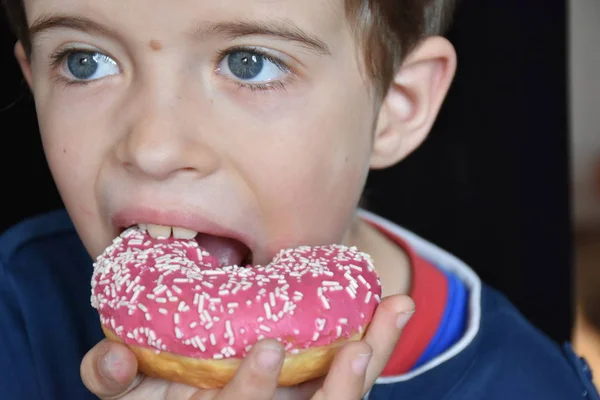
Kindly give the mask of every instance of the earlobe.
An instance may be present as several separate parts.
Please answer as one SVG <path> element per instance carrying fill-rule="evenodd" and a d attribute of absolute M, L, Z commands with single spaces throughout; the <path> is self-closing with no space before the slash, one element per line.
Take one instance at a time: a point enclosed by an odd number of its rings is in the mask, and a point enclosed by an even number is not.
<path fill-rule="evenodd" d="M 23 75 L 30 89 L 32 89 L 32 74 L 31 63 L 30 59 L 25 50 L 21 42 L 19 40 L 15 45 L 14 49 L 14 53 Z"/>
<path fill-rule="evenodd" d="M 395 164 L 410 154 L 425 140 L 435 121 L 442 105 L 454 76 L 456 68 L 456 54 L 452 44 L 442 37 L 433 37 L 425 40 L 408 56 L 396 74 L 383 101 L 375 134 L 370 168 L 377 169 L 385 168 Z"/>

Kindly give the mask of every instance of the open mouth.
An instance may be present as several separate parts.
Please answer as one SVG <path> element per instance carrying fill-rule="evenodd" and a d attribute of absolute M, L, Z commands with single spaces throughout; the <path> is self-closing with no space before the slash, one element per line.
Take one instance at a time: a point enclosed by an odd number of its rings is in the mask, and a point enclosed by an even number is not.
<path fill-rule="evenodd" d="M 188 229 L 179 227 L 148 224 L 141 224 L 141 223 L 122 229 L 121 231 L 131 228 L 136 228 L 147 232 L 149 236 L 158 239 L 169 239 L 169 238 L 190 240 L 194 239 L 201 248 L 205 250 L 217 259 L 220 267 L 229 266 L 251 266 L 253 262 L 253 255 L 251 249 L 244 243 L 236 239 L 227 237 L 217 236 Z"/>

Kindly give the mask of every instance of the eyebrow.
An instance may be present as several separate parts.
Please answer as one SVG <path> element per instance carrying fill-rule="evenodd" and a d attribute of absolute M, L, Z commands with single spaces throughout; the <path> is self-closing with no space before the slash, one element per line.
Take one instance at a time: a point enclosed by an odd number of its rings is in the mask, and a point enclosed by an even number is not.
<path fill-rule="evenodd" d="M 85 17 L 63 15 L 61 14 L 47 14 L 37 17 L 29 28 L 29 34 L 32 40 L 37 36 L 46 31 L 54 29 L 63 28 L 71 29 L 86 32 L 100 34 L 104 36 L 115 37 L 117 36 L 116 32 L 108 28 L 103 25 Z"/>
<path fill-rule="evenodd" d="M 288 19 L 280 20 L 258 21 L 241 21 L 210 23 L 201 24 L 194 35 L 201 37 L 213 34 L 220 34 L 230 39 L 236 39 L 241 37 L 258 35 L 261 36 L 270 36 L 290 41 L 296 42 L 310 50 L 320 54 L 331 55 L 331 51 L 325 42 L 319 38 L 304 31 L 292 21 Z"/>
<path fill-rule="evenodd" d="M 192 33 L 194 37 L 202 38 L 213 35 L 222 35 L 230 39 L 235 39 L 248 36 L 269 36 L 298 43 L 304 47 L 319 54 L 331 55 L 331 51 L 325 42 L 319 38 L 304 31 L 292 21 L 288 19 L 280 20 L 258 21 L 241 21 L 206 23 L 198 24 L 198 29 Z M 85 17 L 56 14 L 48 14 L 37 17 L 28 30 L 32 41 L 43 32 L 59 28 L 65 28 L 112 37 L 118 37 L 117 33 L 111 29 L 91 19 Z"/>

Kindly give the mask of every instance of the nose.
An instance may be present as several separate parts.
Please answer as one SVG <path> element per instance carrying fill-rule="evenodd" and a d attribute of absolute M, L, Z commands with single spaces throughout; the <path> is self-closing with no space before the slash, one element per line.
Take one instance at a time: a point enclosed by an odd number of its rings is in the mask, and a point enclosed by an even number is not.
<path fill-rule="evenodd" d="M 129 125 L 117 148 L 117 156 L 122 165 L 129 171 L 154 180 L 163 180 L 177 174 L 185 172 L 193 174 L 200 178 L 210 175 L 219 168 L 219 158 L 217 153 L 205 140 L 200 124 L 190 120 L 189 114 L 184 114 L 188 117 L 183 119 L 184 113 L 178 108 L 177 99 L 168 102 L 147 92 L 143 96 L 139 96 L 135 101 L 137 105 L 129 121 Z"/>

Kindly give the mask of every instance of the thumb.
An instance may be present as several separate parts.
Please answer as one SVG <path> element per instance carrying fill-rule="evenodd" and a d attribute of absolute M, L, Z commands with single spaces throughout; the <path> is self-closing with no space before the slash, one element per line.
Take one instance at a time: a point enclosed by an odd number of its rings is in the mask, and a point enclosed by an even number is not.
<path fill-rule="evenodd" d="M 138 364 L 135 355 L 125 346 L 121 344 L 107 340 L 103 340 L 88 352 L 83 359 L 80 368 L 80 372 L 83 383 L 90 391 L 100 398 L 106 400 L 120 398 L 135 388 L 141 382 L 141 378 L 137 373 Z"/>

